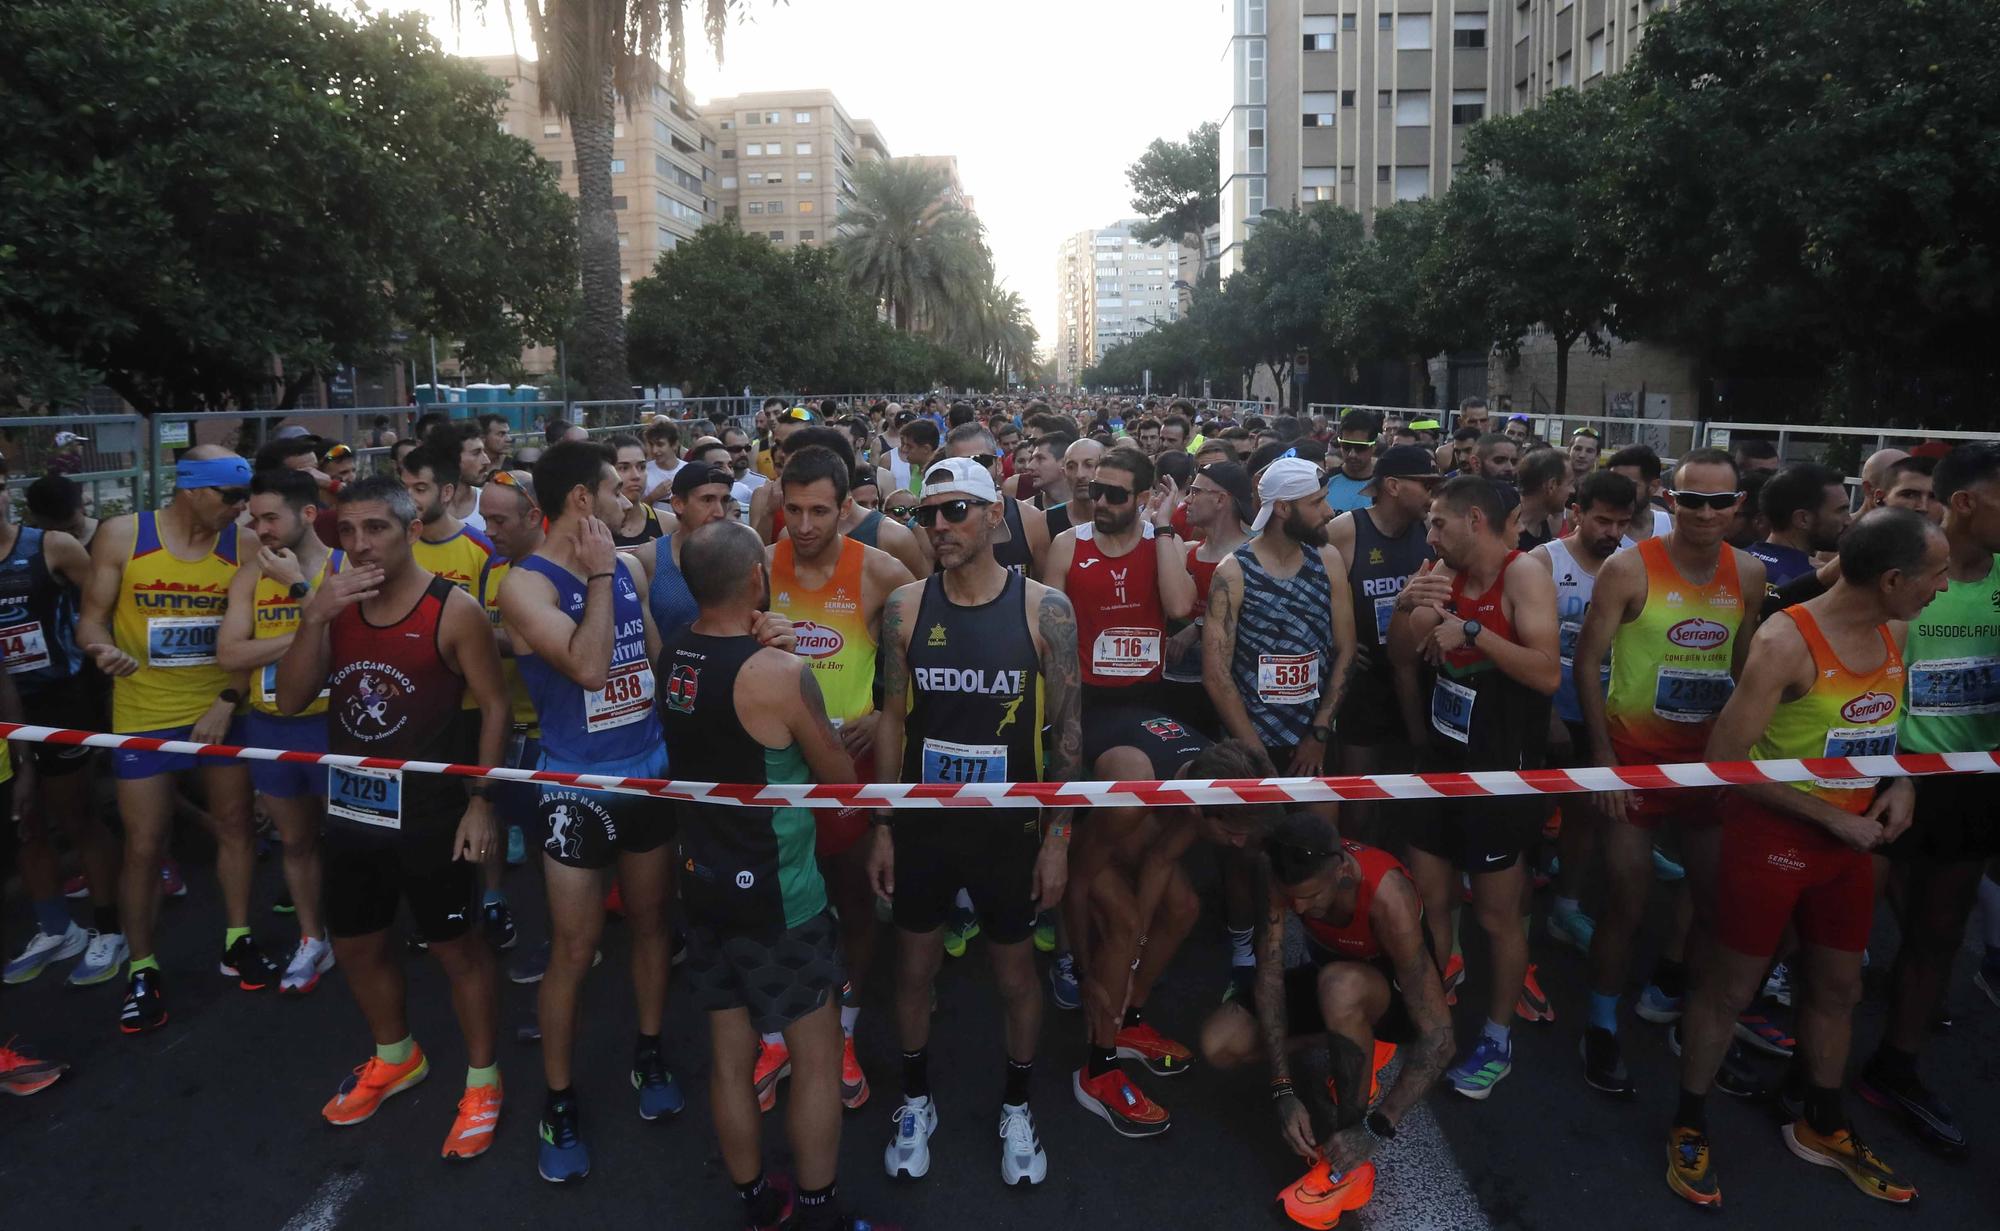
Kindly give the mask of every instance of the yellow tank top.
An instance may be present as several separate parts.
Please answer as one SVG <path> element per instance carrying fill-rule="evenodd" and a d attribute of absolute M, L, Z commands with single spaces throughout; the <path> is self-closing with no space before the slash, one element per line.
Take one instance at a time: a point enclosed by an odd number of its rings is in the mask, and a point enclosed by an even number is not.
<path fill-rule="evenodd" d="M 299 624 L 302 602 L 291 598 L 288 588 L 268 576 L 260 576 L 254 592 L 253 615 L 253 640 L 279 637 L 295 632 Z M 283 717 L 275 702 L 277 662 L 272 662 L 256 670 L 252 676 L 249 699 L 250 708 L 267 715 Z M 316 590 L 327 577 L 341 570 L 345 554 L 335 549 L 330 551 L 316 575 L 308 580 Z M 299 717 L 322 715 L 326 709 L 327 690 L 323 689 L 317 698 L 299 713 Z"/>
<path fill-rule="evenodd" d="M 515 657 L 510 653 L 501 657 L 502 671 L 510 699 L 513 725 L 538 736 L 538 717 L 519 673 Z M 502 625 L 498 596 L 501 584 L 511 567 L 510 561 L 495 557 L 489 564 L 480 585 L 480 595 L 488 618 L 497 635 Z M 466 708 L 477 708 L 476 703 Z"/>
<path fill-rule="evenodd" d="M 446 579 L 476 598 L 480 597 L 480 581 L 489 563 L 498 558 L 496 550 L 484 534 L 470 525 L 464 525 L 458 533 L 446 540 L 434 543 L 420 538 L 412 547 L 414 558 L 419 566 Z"/>
<path fill-rule="evenodd" d="M 1640 617 L 1619 627 L 1613 639 L 1611 677 L 1606 699 L 1608 733 L 1622 763 L 1700 761 L 1715 718 L 1733 691 L 1732 654 L 1745 611 L 1733 548 L 1723 547 L 1714 577 L 1705 585 L 1692 584 L 1679 573 L 1659 538 L 1645 539 L 1635 547 L 1647 570 L 1648 592 Z"/>
<path fill-rule="evenodd" d="M 1877 626 L 1885 650 L 1882 663 L 1867 674 L 1854 672 L 1839 658 L 1809 611 L 1797 605 L 1781 612 L 1796 624 L 1809 649 L 1815 670 L 1813 688 L 1798 699 L 1780 704 L 1752 749 L 1752 759 L 1792 759 L 1890 755 L 1897 753 L 1905 671 L 1902 656 L 1886 625 Z M 1864 813 L 1874 800 L 1876 777 L 1803 781 L 1786 784 L 1852 813 Z"/>
<path fill-rule="evenodd" d="M 843 535 L 838 559 L 826 585 L 816 590 L 805 589 L 796 575 L 792 541 L 784 538 L 774 546 L 771 576 L 771 610 L 792 620 L 797 639 L 795 653 L 807 659 L 821 688 L 828 716 L 839 723 L 872 713 L 877 647 L 864 614 L 863 573 L 866 548 Z"/>
<path fill-rule="evenodd" d="M 113 728 L 123 734 L 192 725 L 228 686 L 228 675 L 216 663 L 217 638 L 227 605 L 229 585 L 237 567 L 238 528 L 232 524 L 224 529 L 208 553 L 193 563 L 176 558 L 163 545 L 154 511 L 138 513 L 133 551 L 124 568 L 111 626 L 115 645 L 139 663 L 137 672 L 113 681 Z"/>

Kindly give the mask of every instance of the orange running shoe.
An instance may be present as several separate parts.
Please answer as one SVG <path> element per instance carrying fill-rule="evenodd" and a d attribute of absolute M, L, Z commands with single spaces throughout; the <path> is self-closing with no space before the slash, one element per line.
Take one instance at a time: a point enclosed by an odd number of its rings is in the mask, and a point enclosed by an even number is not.
<path fill-rule="evenodd" d="M 467 1086 L 458 1104 L 456 1115 L 442 1151 L 442 1157 L 448 1161 L 466 1161 L 483 1154 L 493 1142 L 503 1099 L 502 1086 L 496 1081 L 493 1085 Z"/>
<path fill-rule="evenodd" d="M 1521 992 L 1517 1001 L 1516 1015 L 1526 1022 L 1554 1022 L 1556 1017 L 1552 1003 L 1539 985 L 1536 965 L 1531 963 L 1526 972 Z"/>
<path fill-rule="evenodd" d="M 1160 1034 L 1149 1022 L 1120 1029 L 1113 1040 L 1118 1058 L 1138 1060 L 1153 1074 L 1159 1076 L 1173 1076 L 1187 1071 L 1194 1059 L 1193 1053 L 1185 1046 Z"/>
<path fill-rule="evenodd" d="M 1908 1204 L 1918 1197 L 1914 1186 L 1899 1177 L 1847 1127 L 1830 1134 L 1818 1134 L 1803 1117 L 1784 1126 L 1782 1132 L 1787 1145 L 1795 1155 L 1811 1163 L 1841 1170 L 1854 1186 L 1868 1196 L 1890 1203 Z"/>
<path fill-rule="evenodd" d="M 1297 1224 L 1320 1231 L 1336 1227 L 1343 1213 L 1360 1209 L 1372 1198 L 1376 1174 L 1373 1162 L 1367 1162 L 1338 1178 L 1333 1176 L 1329 1163 L 1322 1158 L 1300 1180 L 1280 1191 L 1277 1200 L 1284 1214 Z"/>
<path fill-rule="evenodd" d="M 1465 969 L 1463 957 L 1458 953 L 1452 953 L 1442 973 L 1447 1006 L 1457 1004 L 1456 991 L 1465 978 Z"/>
<path fill-rule="evenodd" d="M 1371 1071 L 1371 1080 L 1368 1104 L 1372 1107 L 1380 1097 L 1382 1074 L 1397 1055 L 1397 1045 L 1378 1039 L 1374 1041 Z M 1330 1076 L 1325 1084 L 1329 1097 L 1334 1104 L 1339 1104 L 1339 1095 Z"/>
<path fill-rule="evenodd" d="M 1131 1083 L 1120 1069 L 1114 1067 L 1093 1078 L 1081 1068 L 1073 1073 L 1073 1092 L 1079 1105 L 1102 1118 L 1120 1135 L 1135 1138 L 1151 1137 L 1164 1133 L 1171 1127 L 1168 1113 Z"/>
<path fill-rule="evenodd" d="M 842 1061 L 842 1102 L 844 1107 L 851 1110 L 859 1108 L 867 1102 L 870 1092 L 868 1082 L 856 1055 L 853 1036 L 849 1035 L 844 1041 Z"/>
<path fill-rule="evenodd" d="M 754 1084 L 760 1110 L 769 1113 L 775 1106 L 777 1082 L 790 1075 L 791 1067 L 788 1045 L 781 1041 L 762 1044 L 754 1072 Z"/>
<path fill-rule="evenodd" d="M 391 1064 L 372 1056 L 343 1080 L 335 1096 L 324 1106 L 322 1114 L 329 1123 L 342 1127 L 356 1125 L 370 1118 L 387 1098 L 410 1088 L 429 1075 L 428 1061 L 420 1047 L 413 1046 L 409 1059 L 401 1065 Z"/>
<path fill-rule="evenodd" d="M 623 900 L 620 884 L 614 877 L 604 899 L 604 909 L 608 915 L 621 919 L 626 916 L 626 908 Z"/>

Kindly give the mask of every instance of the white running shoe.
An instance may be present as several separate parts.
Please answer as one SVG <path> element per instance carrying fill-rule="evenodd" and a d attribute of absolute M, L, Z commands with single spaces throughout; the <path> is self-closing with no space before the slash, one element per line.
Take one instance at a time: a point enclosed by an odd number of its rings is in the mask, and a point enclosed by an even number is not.
<path fill-rule="evenodd" d="M 335 965 L 335 955 L 329 940 L 302 937 L 287 965 L 280 987 L 281 994 L 303 995 L 313 990 L 322 975 Z"/>
<path fill-rule="evenodd" d="M 129 947 L 122 933 L 103 934 L 92 930 L 89 934 L 89 942 L 82 959 L 71 971 L 66 981 L 69 986 L 76 987 L 91 986 L 111 981 L 119 977 L 129 956 Z"/>
<path fill-rule="evenodd" d="M 1788 963 L 1780 962 L 1773 969 L 1765 981 L 1762 991 L 1763 996 L 1785 1007 L 1791 1007 L 1793 1003 L 1793 986 Z"/>
<path fill-rule="evenodd" d="M 939 1118 L 933 1099 L 927 1097 L 906 1098 L 893 1115 L 895 1134 L 885 1151 L 885 1166 L 889 1178 L 921 1178 L 927 1174 L 930 1163 L 928 1140 L 936 1131 Z"/>
<path fill-rule="evenodd" d="M 1047 1171 L 1047 1158 L 1040 1141 L 1031 1110 L 1028 1106 L 1003 1104 L 999 1129 L 1003 1144 L 1001 1166 L 1003 1182 L 1010 1186 L 1021 1184 L 1036 1185 L 1045 1179 Z"/>
<path fill-rule="evenodd" d="M 6 963 L 4 970 L 4 983 L 10 985 L 26 983 L 38 977 L 50 963 L 76 956 L 87 947 L 91 934 L 72 920 L 64 933 L 52 935 L 37 929 L 17 956 Z"/>

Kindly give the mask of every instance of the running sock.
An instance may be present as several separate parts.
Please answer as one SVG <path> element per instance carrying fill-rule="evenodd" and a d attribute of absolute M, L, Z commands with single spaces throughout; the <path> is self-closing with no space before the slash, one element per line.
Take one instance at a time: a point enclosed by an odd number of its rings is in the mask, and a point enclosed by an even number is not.
<path fill-rule="evenodd" d="M 1552 914 L 1569 915 L 1580 913 L 1580 902 L 1578 898 L 1557 896 L 1553 900 Z"/>
<path fill-rule="evenodd" d="M 482 1067 L 467 1066 L 466 1088 L 491 1087 L 499 1088 L 501 1081 L 499 1067 L 496 1063 Z"/>
<path fill-rule="evenodd" d="M 1115 1048 L 1107 1047 L 1100 1048 L 1093 1045 L 1088 1050 L 1088 1055 L 1086 1072 L 1088 1077 L 1097 1078 L 1112 1070 L 1117 1064 Z"/>
<path fill-rule="evenodd" d="M 751 1183 L 735 1185 L 742 1201 L 747 1224 L 753 1227 L 765 1226 L 775 1224 L 783 1212 L 781 1196 L 777 1190 L 768 1184 L 765 1174 L 761 1171 Z"/>
<path fill-rule="evenodd" d="M 1652 984 L 1667 996 L 1677 998 L 1684 996 L 1686 989 L 1686 967 L 1684 962 L 1661 958 L 1656 962 L 1651 979 Z"/>
<path fill-rule="evenodd" d="M 785 1046 L 784 1038 L 782 1032 L 764 1033 L 759 1036 L 765 1047 L 781 1047 Z"/>
<path fill-rule="evenodd" d="M 1123 1023 L 1124 1027 L 1136 1027 L 1144 1025 L 1143 1006 L 1134 1005 L 1128 1008 Z"/>
<path fill-rule="evenodd" d="M 1814 1131 L 1823 1135 L 1831 1135 L 1846 1127 L 1838 1089 L 1814 1084 L 1806 1087 L 1804 1104 L 1805 1120 Z"/>
<path fill-rule="evenodd" d="M 240 939 L 251 935 L 251 929 L 246 926 L 243 927 L 229 927 L 225 929 L 225 936 L 224 947 L 225 951 L 232 946 Z"/>
<path fill-rule="evenodd" d="M 1231 946 L 1231 962 L 1232 966 L 1247 967 L 1256 965 L 1253 944 L 1254 932 L 1254 928 L 1228 929 Z"/>
<path fill-rule="evenodd" d="M 406 1035 L 402 1040 L 389 1044 L 377 1044 L 375 1048 L 375 1057 L 387 1064 L 400 1065 L 407 1063 L 415 1052 L 414 1037 Z"/>
<path fill-rule="evenodd" d="M 128 968 L 128 975 L 134 975 L 143 970 L 159 971 L 159 965 L 156 956 L 150 955 L 145 957 L 131 959 Z"/>
<path fill-rule="evenodd" d="M 813 1231 L 840 1226 L 835 1200 L 836 1184 L 830 1183 L 822 1189 L 800 1189 L 796 1195 L 798 1215 L 797 1227 Z"/>
<path fill-rule="evenodd" d="M 852 1038 L 860 1010 L 859 999 L 855 993 L 850 980 L 842 984 L 840 1016 L 843 1034 L 848 1038 Z"/>
<path fill-rule="evenodd" d="M 1022 1063 L 1009 1058 L 1006 1063 L 1006 1071 L 1003 1098 L 1003 1104 L 1013 1106 L 1025 1106 L 1029 1100 L 1029 1091 L 1033 1068 L 1033 1062 Z"/>
<path fill-rule="evenodd" d="M 1619 999 L 1618 995 L 1609 995 L 1592 992 L 1589 997 L 1588 1021 L 1591 1026 L 1602 1029 L 1615 1035 L 1617 1031 L 1617 1008 Z"/>
<path fill-rule="evenodd" d="M 60 937 L 66 934 L 72 923 L 65 901 L 61 896 L 51 899 L 34 901 L 32 905 L 33 913 L 39 929 L 43 934 L 53 937 Z"/>
<path fill-rule="evenodd" d="M 122 930 L 116 905 L 98 905 L 93 907 L 92 914 L 93 927 L 102 935 L 108 936 L 121 934 Z"/>
<path fill-rule="evenodd" d="M 635 1047 L 635 1058 L 640 1058 L 661 1053 L 663 1049 L 662 1038 L 659 1034 L 651 1035 L 637 1033 Z"/>
<path fill-rule="evenodd" d="M 1488 1020 L 1482 1024 L 1482 1038 L 1491 1041 L 1504 1049 L 1510 1048 L 1511 1027 L 1498 1024 Z"/>
<path fill-rule="evenodd" d="M 573 1087 L 566 1087 L 561 1089 L 549 1088 L 546 1096 L 545 1105 L 551 1113 L 562 1103 L 574 1103 L 574 1096 Z"/>
<path fill-rule="evenodd" d="M 961 887 L 956 893 L 954 901 L 957 908 L 968 912 L 974 910 L 974 905 L 967 889 Z"/>
<path fill-rule="evenodd" d="M 921 1048 L 915 1051 L 902 1052 L 903 1072 L 903 1093 L 907 1099 L 926 1098 L 931 1094 L 928 1081 L 927 1050 Z"/>
<path fill-rule="evenodd" d="M 1679 1101 L 1674 1120 L 1674 1126 L 1688 1128 L 1703 1132 L 1706 1132 L 1705 1103 L 1704 1096 L 1681 1088 L 1679 1095 Z"/>

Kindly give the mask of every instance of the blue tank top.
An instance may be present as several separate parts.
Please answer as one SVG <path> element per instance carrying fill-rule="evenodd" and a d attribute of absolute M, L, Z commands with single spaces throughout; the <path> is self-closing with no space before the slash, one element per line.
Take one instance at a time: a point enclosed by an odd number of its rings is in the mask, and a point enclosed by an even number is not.
<path fill-rule="evenodd" d="M 1270 748 L 1290 748 L 1309 734 L 1331 663 L 1330 581 L 1317 550 L 1305 549 L 1299 570 L 1289 579 L 1274 578 L 1256 559 L 1253 539 L 1234 553 L 1244 580 L 1232 674 L 1258 738 Z"/>
<path fill-rule="evenodd" d="M 653 672 L 647 656 L 641 599 L 629 571 L 620 566 L 612 579 L 614 638 L 610 672 L 604 688 L 588 692 L 545 659 L 517 645 L 516 663 L 539 720 L 543 752 L 550 758 L 571 763 L 600 763 L 633 758 L 661 746 L 661 736 L 654 708 Z M 515 569 L 533 572 L 547 579 L 555 589 L 559 608 L 574 621 L 582 622 L 586 598 L 587 581 L 543 557 L 531 555 L 513 564 Z"/>
<path fill-rule="evenodd" d="M 75 636 L 78 611 L 77 596 L 66 580 L 50 572 L 43 550 L 43 532 L 40 528 L 22 527 L 12 550 L 0 563 L 0 653 L 18 689 L 27 695 L 66 681 L 82 670 L 82 653 Z"/>
<path fill-rule="evenodd" d="M 673 641 L 690 627 L 699 614 L 699 609 L 673 557 L 672 546 L 675 534 L 666 534 L 655 541 L 655 556 L 648 599 L 655 624 L 663 644 Z"/>

